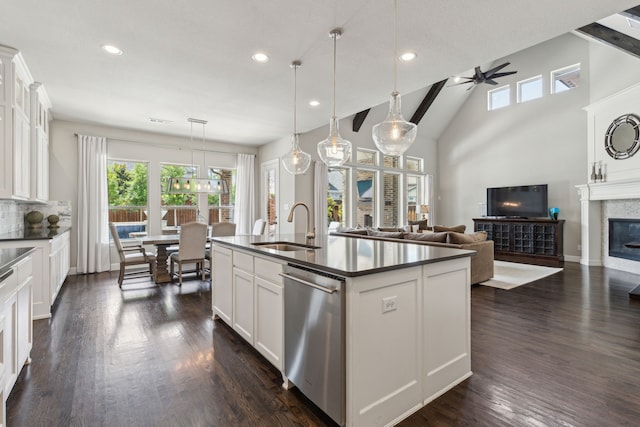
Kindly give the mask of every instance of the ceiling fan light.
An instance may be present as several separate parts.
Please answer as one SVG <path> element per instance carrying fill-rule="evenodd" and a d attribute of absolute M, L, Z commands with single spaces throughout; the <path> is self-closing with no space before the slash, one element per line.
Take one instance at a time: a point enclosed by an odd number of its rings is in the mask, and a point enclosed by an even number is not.
<path fill-rule="evenodd" d="M 335 167 L 344 165 L 350 158 L 352 150 L 352 146 L 351 142 L 342 138 L 339 133 L 338 126 L 338 120 L 334 115 L 330 121 L 330 130 L 328 138 L 322 141 L 317 144 L 317 151 L 322 161 L 329 167 Z"/>
<path fill-rule="evenodd" d="M 413 123 L 406 121 L 401 114 L 401 98 L 398 92 L 393 92 L 391 95 L 389 111 L 388 115 L 384 121 L 373 126 L 372 131 L 372 136 L 375 144 L 379 151 L 386 155 L 395 156 L 401 156 L 412 145 L 417 135 L 417 125 Z"/>

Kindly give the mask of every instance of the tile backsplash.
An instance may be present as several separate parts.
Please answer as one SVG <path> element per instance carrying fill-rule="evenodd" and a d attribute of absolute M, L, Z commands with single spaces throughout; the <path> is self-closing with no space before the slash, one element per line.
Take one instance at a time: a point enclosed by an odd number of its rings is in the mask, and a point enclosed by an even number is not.
<path fill-rule="evenodd" d="M 25 229 L 24 218 L 27 213 L 33 211 L 41 211 L 45 218 L 43 222 L 43 227 L 48 225 L 46 217 L 52 214 L 56 214 L 60 217 L 59 226 L 71 226 L 71 216 L 72 210 L 70 201 L 50 201 L 46 204 L 37 204 L 8 200 L 0 200 L 0 234 L 17 231 Z"/>

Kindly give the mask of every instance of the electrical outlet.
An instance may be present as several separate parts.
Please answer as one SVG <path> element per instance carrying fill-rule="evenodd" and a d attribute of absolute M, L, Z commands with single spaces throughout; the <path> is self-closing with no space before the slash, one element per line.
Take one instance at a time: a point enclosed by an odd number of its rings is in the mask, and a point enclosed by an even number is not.
<path fill-rule="evenodd" d="M 391 297 L 387 297 L 382 299 L 382 313 L 387 313 L 385 312 L 393 311 L 397 309 L 397 296 L 393 296 Z"/>

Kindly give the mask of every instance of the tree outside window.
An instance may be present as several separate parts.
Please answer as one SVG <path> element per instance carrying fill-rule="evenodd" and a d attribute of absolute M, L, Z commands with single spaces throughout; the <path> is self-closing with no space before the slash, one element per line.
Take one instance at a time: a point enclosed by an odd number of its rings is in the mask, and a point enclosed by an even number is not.
<path fill-rule="evenodd" d="M 120 239 L 127 239 L 133 237 L 137 237 L 146 233 L 147 225 L 148 197 L 148 163 L 109 159 L 107 167 L 107 180 L 109 211 L 109 221 L 115 223 Z"/>

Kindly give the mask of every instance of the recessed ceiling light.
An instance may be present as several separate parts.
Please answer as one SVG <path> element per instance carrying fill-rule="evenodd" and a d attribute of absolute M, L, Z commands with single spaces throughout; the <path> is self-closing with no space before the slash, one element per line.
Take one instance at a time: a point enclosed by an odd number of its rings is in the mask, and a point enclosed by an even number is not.
<path fill-rule="evenodd" d="M 108 53 L 113 55 L 117 55 L 118 56 L 123 54 L 123 51 L 117 47 L 112 45 L 101 45 L 102 49 Z"/>
<path fill-rule="evenodd" d="M 252 60 L 259 63 L 263 63 L 268 62 L 269 58 L 265 53 L 259 52 L 252 55 Z"/>
<path fill-rule="evenodd" d="M 321 103 L 317 100 L 311 100 L 310 102 L 309 100 L 309 105 L 313 107 L 319 106 L 320 104 Z"/>
<path fill-rule="evenodd" d="M 412 52 L 407 52 L 400 55 L 399 59 L 406 62 L 414 60 L 417 57 L 416 53 Z"/>

